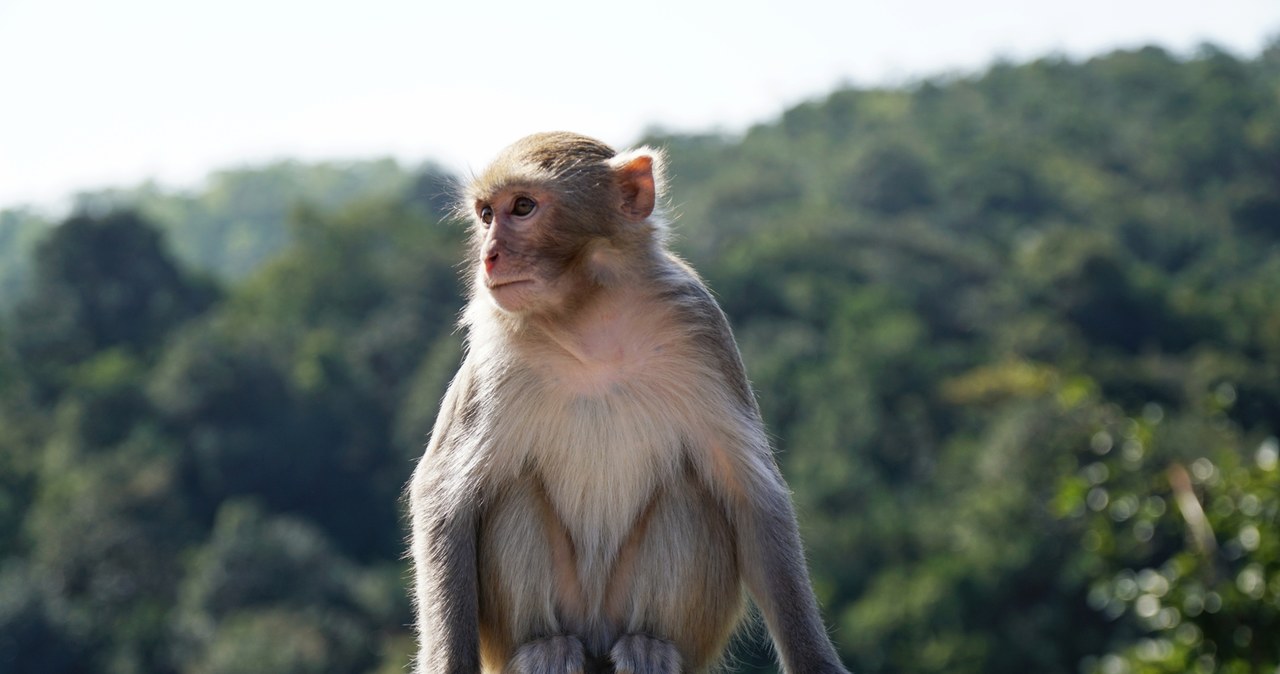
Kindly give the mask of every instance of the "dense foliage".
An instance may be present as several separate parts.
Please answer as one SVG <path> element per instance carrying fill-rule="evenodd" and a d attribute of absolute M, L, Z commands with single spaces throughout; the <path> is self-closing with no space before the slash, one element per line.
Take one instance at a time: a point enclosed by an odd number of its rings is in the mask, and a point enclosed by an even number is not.
<path fill-rule="evenodd" d="M 819 594 L 846 662 L 858 672 L 1042 673 L 1275 672 L 1280 663 L 1280 43 L 1247 61 L 1208 47 L 1188 60 L 1151 48 L 1079 62 L 1049 59 L 895 89 L 843 89 L 737 137 L 650 134 L 669 151 L 678 248 L 706 275 L 730 315 L 800 510 Z M 193 194 L 148 188 L 84 196 L 76 215 L 53 227 L 31 212 L 0 212 L 0 219 L 0 592 L 0 672 L 189 674 L 401 672 L 412 648 L 399 497 L 460 354 L 459 226 L 443 221 L 450 178 L 437 168 L 373 163 L 229 170 Z M 767 654 L 748 640 L 739 646 L 741 669 L 767 668 Z"/>

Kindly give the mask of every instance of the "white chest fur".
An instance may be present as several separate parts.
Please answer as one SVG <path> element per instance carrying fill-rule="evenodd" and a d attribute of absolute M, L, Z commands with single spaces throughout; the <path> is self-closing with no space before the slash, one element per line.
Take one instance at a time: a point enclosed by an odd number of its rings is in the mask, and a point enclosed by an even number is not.
<path fill-rule="evenodd" d="M 684 452 L 693 438 L 692 429 L 707 426 L 697 403 L 715 393 L 690 389 L 714 387 L 692 357 L 682 331 L 660 316 L 645 316 L 639 312 L 598 317 L 582 329 L 519 345 L 520 366 L 505 364 L 493 369 L 507 374 L 489 382 L 498 413 L 486 420 L 483 449 L 498 480 L 536 470 L 557 515 L 575 543 L 582 578 L 605 578 L 619 548 L 659 484 L 669 483 L 671 475 L 681 468 Z"/>

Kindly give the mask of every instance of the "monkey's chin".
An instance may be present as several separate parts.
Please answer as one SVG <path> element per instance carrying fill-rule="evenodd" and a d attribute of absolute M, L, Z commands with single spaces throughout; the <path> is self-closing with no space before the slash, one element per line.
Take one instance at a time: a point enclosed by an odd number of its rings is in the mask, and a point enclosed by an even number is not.
<path fill-rule="evenodd" d="M 520 279 L 488 285 L 488 291 L 491 299 L 496 306 L 504 311 L 516 313 L 529 307 L 532 303 L 536 296 L 536 281 L 532 279 Z"/>

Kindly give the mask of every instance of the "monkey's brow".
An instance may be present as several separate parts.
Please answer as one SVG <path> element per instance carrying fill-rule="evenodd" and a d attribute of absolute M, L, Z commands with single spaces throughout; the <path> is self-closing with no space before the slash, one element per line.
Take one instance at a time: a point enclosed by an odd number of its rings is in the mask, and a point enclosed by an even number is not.
<path fill-rule="evenodd" d="M 472 195 L 477 201 L 488 202 L 498 195 L 505 192 L 520 191 L 542 191 L 548 189 L 548 181 L 542 181 L 523 179 L 485 181 L 481 184 L 477 184 L 472 191 Z"/>

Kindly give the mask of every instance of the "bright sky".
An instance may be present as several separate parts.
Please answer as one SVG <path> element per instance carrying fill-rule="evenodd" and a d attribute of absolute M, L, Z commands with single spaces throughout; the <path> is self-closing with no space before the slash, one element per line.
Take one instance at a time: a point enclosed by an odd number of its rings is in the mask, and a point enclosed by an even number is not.
<path fill-rule="evenodd" d="M 150 178 L 171 186 L 192 186 L 213 169 L 290 157 L 312 160 L 393 156 L 409 164 L 433 158 L 456 170 L 482 165 L 508 142 L 536 130 L 571 129 L 623 146 L 652 124 L 679 131 L 739 130 L 843 84 L 894 84 L 948 72 L 977 70 L 1000 56 L 1022 61 L 1054 52 L 1081 57 L 1154 42 L 1181 54 L 1208 40 L 1243 56 L 1254 56 L 1280 29 L 1280 0 L 879 0 L 789 0 L 785 2 L 668 0 L 622 3 L 593 0 L 369 0 L 334 2 L 327 0 L 0 0 L 0 208 L 28 202 L 48 207 L 77 189 L 131 186 Z"/>

